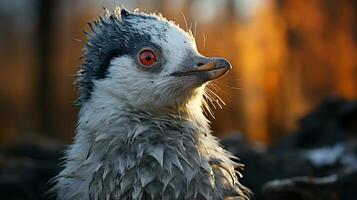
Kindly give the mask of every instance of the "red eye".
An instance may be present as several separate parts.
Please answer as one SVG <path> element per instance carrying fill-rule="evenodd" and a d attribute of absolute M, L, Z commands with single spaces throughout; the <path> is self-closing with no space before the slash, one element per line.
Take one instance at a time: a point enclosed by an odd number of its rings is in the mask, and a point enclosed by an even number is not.
<path fill-rule="evenodd" d="M 145 66 L 150 66 L 154 64 L 157 60 L 155 53 L 151 50 L 142 50 L 144 51 L 140 52 L 139 59 L 141 64 Z"/>

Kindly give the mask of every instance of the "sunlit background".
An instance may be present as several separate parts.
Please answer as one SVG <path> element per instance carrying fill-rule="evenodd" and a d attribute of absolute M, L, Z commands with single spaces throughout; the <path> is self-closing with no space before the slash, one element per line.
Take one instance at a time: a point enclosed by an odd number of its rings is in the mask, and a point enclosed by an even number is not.
<path fill-rule="evenodd" d="M 147 1 L 129 0 L 123 1 L 101 0 L 0 0 L 0 75 L 0 143 L 10 144 L 19 139 L 54 138 L 68 143 L 74 135 L 78 108 L 71 104 L 79 94 L 73 85 L 75 74 L 82 61 L 80 57 L 85 40 L 84 30 L 88 30 L 87 22 L 104 13 L 103 6 L 110 9 L 119 4 L 130 10 L 137 8 L 146 12 L 160 12 L 169 19 L 177 22 L 181 27 L 190 28 L 195 34 L 197 45 L 201 53 L 210 56 L 219 56 L 227 58 L 233 65 L 234 70 L 215 83 L 220 88 L 216 91 L 227 104 L 221 108 L 214 109 L 216 119 L 211 119 L 215 134 L 221 137 L 237 134 L 241 134 L 252 143 L 268 144 L 287 134 L 294 133 L 299 119 L 327 98 L 338 97 L 349 99 L 357 99 L 357 2 L 350 0 L 193 0 L 153 0 Z"/>

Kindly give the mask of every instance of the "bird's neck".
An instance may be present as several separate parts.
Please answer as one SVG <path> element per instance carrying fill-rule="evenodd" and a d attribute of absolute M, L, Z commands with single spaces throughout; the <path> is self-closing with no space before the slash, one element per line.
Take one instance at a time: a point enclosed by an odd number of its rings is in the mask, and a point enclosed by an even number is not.
<path fill-rule="evenodd" d="M 201 97 L 196 97 L 191 99 L 184 105 L 174 108 L 155 108 L 151 109 L 147 108 L 142 109 L 140 108 L 136 108 L 127 103 L 116 100 L 118 99 L 104 98 L 106 102 L 96 101 L 92 101 L 82 106 L 79 116 L 79 128 L 84 127 L 88 130 L 95 130 L 99 127 L 107 128 L 112 127 L 119 126 L 123 123 L 141 123 L 141 120 L 152 121 L 155 123 L 165 123 L 170 122 L 174 125 L 176 124 L 189 123 L 194 127 L 201 132 L 209 132 L 209 122 L 202 112 L 202 101 Z"/>

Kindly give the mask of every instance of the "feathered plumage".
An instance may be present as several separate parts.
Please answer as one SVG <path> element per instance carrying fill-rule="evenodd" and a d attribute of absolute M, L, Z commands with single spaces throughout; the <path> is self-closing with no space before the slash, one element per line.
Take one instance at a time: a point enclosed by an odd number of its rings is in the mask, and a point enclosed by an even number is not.
<path fill-rule="evenodd" d="M 206 82 L 223 75 L 230 67 L 229 61 L 219 58 L 206 58 L 198 53 L 192 35 L 184 31 L 172 22 L 167 20 L 160 15 L 126 11 L 122 9 L 107 14 L 92 24 L 85 49 L 84 62 L 80 69 L 78 81 L 81 93 L 79 100 L 81 107 L 75 140 L 66 153 L 63 171 L 55 178 L 56 184 L 54 188 L 59 200 L 94 199 L 102 200 L 161 199 L 185 199 L 212 200 L 225 199 L 249 199 L 250 191 L 239 183 L 236 169 L 241 169 L 242 165 L 232 161 L 233 155 L 221 148 L 216 138 L 211 135 L 208 121 L 202 112 Z M 144 66 L 140 59 L 143 49 L 149 49 L 158 58 L 153 65 Z"/>

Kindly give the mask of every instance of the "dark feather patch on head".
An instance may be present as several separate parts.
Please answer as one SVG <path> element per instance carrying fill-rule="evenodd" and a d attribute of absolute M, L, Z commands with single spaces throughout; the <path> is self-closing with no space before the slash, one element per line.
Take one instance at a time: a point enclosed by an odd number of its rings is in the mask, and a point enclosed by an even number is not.
<path fill-rule="evenodd" d="M 151 35 L 145 34 L 125 21 L 125 17 L 137 17 L 141 18 L 143 17 L 147 18 L 148 17 L 135 12 L 135 14 L 121 8 L 120 15 L 118 10 L 115 11 L 106 16 L 101 17 L 92 23 L 89 23 L 90 28 L 90 32 L 87 32 L 87 42 L 85 46 L 84 56 L 84 61 L 80 69 L 76 83 L 78 84 L 81 93 L 79 98 L 76 103 L 76 105 L 81 105 L 90 98 L 94 86 L 94 82 L 107 77 L 108 69 L 113 58 L 133 53 L 139 47 L 151 42 Z"/>
<path fill-rule="evenodd" d="M 122 8 L 121 11 L 121 17 L 123 18 L 129 15 L 131 13 L 129 11 L 124 8 Z"/>

